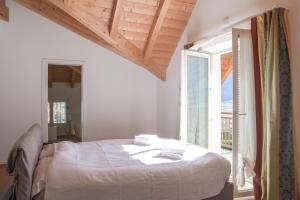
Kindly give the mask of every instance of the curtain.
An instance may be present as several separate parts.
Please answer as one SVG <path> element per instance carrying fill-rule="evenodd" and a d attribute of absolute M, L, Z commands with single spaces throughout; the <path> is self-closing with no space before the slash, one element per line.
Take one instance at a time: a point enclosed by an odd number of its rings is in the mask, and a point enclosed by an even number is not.
<path fill-rule="evenodd" d="M 252 19 L 252 32 L 255 79 L 255 91 L 256 105 L 257 118 L 256 116 L 257 130 L 257 143 L 257 155 L 254 169 L 256 173 L 254 180 L 254 184 L 255 198 L 265 200 L 296 200 L 297 196 L 296 191 L 296 176 L 294 154 L 295 139 L 293 129 L 292 97 L 291 72 L 291 66 L 289 53 L 287 32 L 286 9 L 280 8 L 267 12 L 262 16 Z"/>
<path fill-rule="evenodd" d="M 208 147 L 208 110 L 209 106 L 208 103 L 208 86 L 209 88 L 208 81 L 208 58 L 188 55 L 187 58 L 187 141 L 193 144 L 199 145 L 206 148 Z"/>
<path fill-rule="evenodd" d="M 239 35 L 239 60 L 240 60 L 238 72 L 239 72 L 239 98 L 238 102 L 240 102 L 239 107 L 239 113 L 242 113 L 239 117 L 239 144 L 238 153 L 239 157 L 238 166 L 239 171 L 237 175 L 237 182 L 240 187 L 243 187 L 245 184 L 245 178 L 248 178 L 254 176 L 254 172 L 253 169 L 255 164 L 256 154 L 256 123 L 255 100 L 254 79 L 252 43 L 251 32 L 247 31 L 241 31 Z"/>
<path fill-rule="evenodd" d="M 259 48 L 259 44 L 261 44 L 258 40 L 258 31 L 262 32 L 258 28 L 258 21 L 263 21 L 256 18 L 251 19 L 251 31 L 253 47 L 253 59 L 254 75 L 255 89 L 256 121 L 256 156 L 256 160 L 254 168 L 255 176 L 253 177 L 254 195 L 255 199 L 257 200 L 261 198 L 262 191 L 261 188 L 261 184 L 262 152 L 262 130 L 263 126 L 262 117 L 263 114 L 262 109 L 262 100 L 261 79 L 260 66 L 262 66 L 262 58 L 262 51 L 258 50 L 263 48 Z"/>

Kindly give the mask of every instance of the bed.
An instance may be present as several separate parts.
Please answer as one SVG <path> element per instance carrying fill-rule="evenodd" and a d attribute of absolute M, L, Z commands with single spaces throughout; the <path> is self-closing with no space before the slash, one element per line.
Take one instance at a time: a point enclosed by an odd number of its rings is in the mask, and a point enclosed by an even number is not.
<path fill-rule="evenodd" d="M 17 142 L 10 154 L 8 161 L 7 170 L 10 174 L 14 174 L 14 181 L 6 194 L 4 198 L 22 200 L 77 200 L 81 199 L 122 200 L 202 200 L 233 200 L 233 185 L 228 180 L 230 173 L 230 163 L 222 157 L 199 147 L 189 144 L 185 144 L 175 140 L 164 140 L 163 144 L 177 146 L 184 150 L 184 156 L 179 160 L 171 160 L 157 156 L 161 151 L 161 146 L 145 146 L 135 145 L 133 140 L 109 140 L 77 143 L 67 142 L 62 142 L 54 144 L 43 145 L 42 140 L 41 129 L 39 125 L 33 125 Z M 43 177 L 44 185 L 40 183 L 39 176 Z"/>

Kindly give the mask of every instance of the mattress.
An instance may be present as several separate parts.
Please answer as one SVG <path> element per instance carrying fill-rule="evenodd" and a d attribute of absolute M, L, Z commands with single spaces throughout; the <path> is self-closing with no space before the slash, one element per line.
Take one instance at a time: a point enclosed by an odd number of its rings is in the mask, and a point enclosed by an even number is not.
<path fill-rule="evenodd" d="M 77 143 L 72 143 L 68 142 L 60 143 L 59 148 L 57 148 L 47 172 L 45 195 L 45 200 L 78 200 L 87 199 L 92 200 L 96 199 L 107 200 L 193 200 L 204 199 L 218 195 L 222 190 L 230 174 L 231 167 L 229 162 L 221 156 L 208 151 L 203 148 L 189 144 L 185 144 L 174 140 L 165 140 L 162 144 L 153 146 L 144 146 L 134 145 L 132 140 L 108 140 L 104 141 Z M 181 160 L 173 160 L 162 158 L 158 156 L 165 145 L 180 149 L 184 149 L 184 154 Z"/>

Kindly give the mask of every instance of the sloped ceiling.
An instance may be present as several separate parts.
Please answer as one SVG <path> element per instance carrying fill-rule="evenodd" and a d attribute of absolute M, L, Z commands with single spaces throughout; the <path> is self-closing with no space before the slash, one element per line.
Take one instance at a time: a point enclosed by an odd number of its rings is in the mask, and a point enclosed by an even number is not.
<path fill-rule="evenodd" d="M 166 80 L 166 70 L 182 33 L 189 19 L 197 0 L 16 0 L 17 2 L 34 11 L 96 43 L 132 61 L 148 70 L 162 80 Z"/>

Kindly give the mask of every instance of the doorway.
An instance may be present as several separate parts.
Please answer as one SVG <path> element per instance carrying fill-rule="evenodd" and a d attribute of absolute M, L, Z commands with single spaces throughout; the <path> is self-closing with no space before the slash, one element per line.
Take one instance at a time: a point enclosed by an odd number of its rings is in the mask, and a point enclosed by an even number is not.
<path fill-rule="evenodd" d="M 188 50 L 184 50 L 182 59 L 181 94 L 181 140 L 201 146 L 221 155 L 231 163 L 232 167 L 232 173 L 230 179 L 235 184 L 235 197 L 252 196 L 253 186 L 252 180 L 253 176 L 252 170 L 255 159 L 255 151 L 256 147 L 255 138 L 255 108 L 252 106 L 255 105 L 253 83 L 254 78 L 250 75 L 253 70 L 252 63 L 253 55 L 252 57 L 251 35 L 246 23 L 241 27 L 232 29 L 209 40 L 200 42 Z"/>
<path fill-rule="evenodd" d="M 83 63 L 75 61 L 45 60 L 43 63 L 43 76 L 42 99 L 42 126 L 44 134 L 44 140 L 51 143 L 55 142 L 66 141 L 79 142 L 83 141 L 83 75 Z"/>

